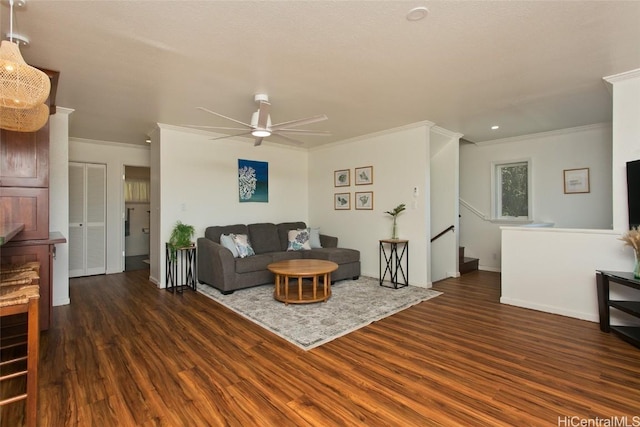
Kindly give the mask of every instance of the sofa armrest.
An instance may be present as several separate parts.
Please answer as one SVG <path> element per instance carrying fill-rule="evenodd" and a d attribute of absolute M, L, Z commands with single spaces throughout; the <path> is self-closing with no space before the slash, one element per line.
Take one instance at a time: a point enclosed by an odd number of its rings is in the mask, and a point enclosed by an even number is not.
<path fill-rule="evenodd" d="M 338 245 L 338 239 L 337 237 L 320 234 L 320 242 L 323 248 L 336 248 Z"/>
<path fill-rule="evenodd" d="M 198 278 L 200 282 L 206 283 L 224 291 L 232 288 L 235 282 L 235 260 L 230 250 L 219 244 L 207 238 L 202 237 L 197 239 L 197 256 Z"/>

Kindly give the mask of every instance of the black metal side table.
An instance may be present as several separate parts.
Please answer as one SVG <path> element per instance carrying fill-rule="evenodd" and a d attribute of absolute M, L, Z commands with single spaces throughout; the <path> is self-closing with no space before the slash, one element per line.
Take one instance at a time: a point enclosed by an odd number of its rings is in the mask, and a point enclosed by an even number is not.
<path fill-rule="evenodd" d="M 379 241 L 379 256 L 380 286 L 391 287 L 395 289 L 405 287 L 409 285 L 409 271 L 408 267 L 409 249 L 409 241 L 401 239 L 384 239 Z M 388 286 L 383 284 L 388 272 L 390 281 L 393 286 Z M 403 281 L 399 281 L 399 272 Z M 398 245 L 402 245 L 399 253 Z M 387 254 L 387 244 L 389 248 L 389 252 Z M 404 269 L 402 264 L 404 258 Z M 384 270 L 383 267 L 383 257 L 384 259 Z"/>
<path fill-rule="evenodd" d="M 172 258 L 171 249 L 167 242 L 165 255 L 166 275 L 166 291 L 182 293 L 185 287 L 196 291 L 196 248 L 195 244 L 188 247 L 179 248 L 175 250 L 175 258 Z"/>

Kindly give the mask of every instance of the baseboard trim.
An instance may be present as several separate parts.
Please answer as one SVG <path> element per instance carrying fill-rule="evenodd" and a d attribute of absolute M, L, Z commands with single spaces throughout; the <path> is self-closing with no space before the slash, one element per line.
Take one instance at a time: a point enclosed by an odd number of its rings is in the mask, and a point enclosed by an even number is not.
<path fill-rule="evenodd" d="M 599 317 L 598 313 L 591 313 L 579 312 L 566 309 L 567 308 L 545 305 L 532 303 L 527 301 L 504 297 L 500 297 L 500 303 L 534 310 L 578 319 L 599 323 Z"/>

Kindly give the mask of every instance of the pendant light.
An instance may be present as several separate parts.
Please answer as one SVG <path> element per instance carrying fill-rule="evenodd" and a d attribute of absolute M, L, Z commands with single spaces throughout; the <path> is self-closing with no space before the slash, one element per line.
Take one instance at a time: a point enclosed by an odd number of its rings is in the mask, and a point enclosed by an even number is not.
<path fill-rule="evenodd" d="M 49 96 L 51 84 L 48 76 L 43 72 L 26 64 L 19 50 L 18 44 L 13 42 L 13 8 L 14 0 L 9 0 L 10 6 L 10 40 L 0 42 L 0 128 L 14 131 L 29 132 L 37 131 L 45 125 L 48 118 L 48 108 L 44 103 Z"/>
<path fill-rule="evenodd" d="M 47 123 L 49 116 L 49 107 L 45 104 L 40 104 L 34 108 L 22 109 L 0 107 L 0 129 L 21 132 L 35 132 L 42 128 Z"/>
<path fill-rule="evenodd" d="M 18 45 L 10 41 L 3 40 L 0 44 L 0 106 L 14 108 L 32 108 L 45 102 L 49 95 L 50 89 L 50 81 L 47 75 L 43 72 L 26 64 L 20 53 Z"/>

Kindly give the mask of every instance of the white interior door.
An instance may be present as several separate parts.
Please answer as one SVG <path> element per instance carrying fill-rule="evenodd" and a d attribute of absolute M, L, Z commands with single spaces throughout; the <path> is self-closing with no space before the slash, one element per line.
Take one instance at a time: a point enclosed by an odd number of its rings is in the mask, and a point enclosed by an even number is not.
<path fill-rule="evenodd" d="M 100 274 L 106 273 L 106 165 L 69 162 L 69 277 L 75 277 Z"/>

